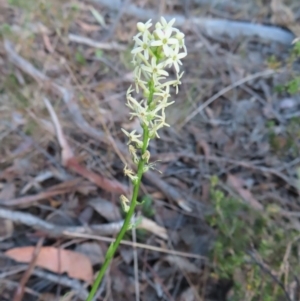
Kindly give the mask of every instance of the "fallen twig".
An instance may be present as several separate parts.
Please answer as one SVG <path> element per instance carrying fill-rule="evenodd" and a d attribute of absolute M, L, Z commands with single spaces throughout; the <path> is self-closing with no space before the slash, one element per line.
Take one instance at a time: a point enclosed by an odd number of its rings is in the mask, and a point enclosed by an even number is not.
<path fill-rule="evenodd" d="M 31 227 L 37 230 L 43 231 L 49 235 L 54 237 L 58 237 L 63 235 L 64 231 L 76 232 L 80 233 L 84 232 L 87 233 L 89 229 L 82 227 L 67 227 L 55 225 L 32 215 L 28 213 L 25 213 L 11 210 L 3 208 L 0 208 L 0 218 L 5 218 L 14 222 L 23 224 Z"/>
<path fill-rule="evenodd" d="M 0 205 L 2 205 L 10 207 L 17 206 L 26 207 L 30 206 L 34 203 L 41 200 L 50 198 L 51 197 L 67 193 L 76 190 L 82 180 L 83 179 L 77 178 L 76 178 L 53 186 L 47 190 L 39 193 L 35 195 L 27 196 L 22 197 L 10 200 L 0 200 Z"/>
<path fill-rule="evenodd" d="M 45 221 L 28 213 L 19 212 L 3 208 L 0 208 L 0 218 L 8 219 L 14 222 L 23 224 L 31 227 L 37 230 L 43 231 L 49 235 L 53 237 L 76 237 L 97 240 L 108 242 L 112 242 L 116 239 L 108 237 L 100 236 L 102 232 L 108 235 L 115 235 L 118 230 L 118 226 L 120 227 L 124 221 L 103 225 L 92 225 L 90 228 L 78 226 L 78 227 L 59 226 Z M 121 244 L 125 245 L 134 246 L 140 248 L 151 250 L 158 252 L 165 253 L 178 256 L 188 257 L 189 258 L 206 259 L 206 258 L 197 254 L 194 254 L 171 250 L 169 250 L 154 246 L 138 243 L 133 243 L 129 241 L 122 241 Z M 108 231 L 110 227 L 110 232 Z"/>
<path fill-rule="evenodd" d="M 19 283 L 8 279 L 6 278 L 0 278 L 0 284 L 5 284 L 7 288 L 13 287 L 11 288 L 17 288 L 19 285 Z M 27 294 L 33 295 L 35 297 L 39 298 L 40 294 L 35 291 L 32 289 L 28 287 L 25 287 L 24 290 Z M 22 267 L 25 269 L 26 269 L 26 267 Z"/>
<path fill-rule="evenodd" d="M 122 51 L 126 50 L 126 47 L 117 43 L 113 42 L 108 43 L 95 41 L 89 38 L 80 36 L 73 34 L 69 34 L 68 37 L 71 42 L 74 42 L 82 44 L 96 48 L 107 50 L 115 50 Z"/>
<path fill-rule="evenodd" d="M 74 233 L 82 233 L 98 235 L 103 235 L 112 236 L 118 233 L 122 226 L 124 221 L 123 220 L 106 224 L 92 225 L 88 227 L 84 226 L 63 226 L 55 225 L 49 222 L 43 220 L 28 213 L 25 213 L 2 208 L 0 208 L 0 217 L 19 223 L 32 227 L 37 230 L 43 231 L 52 236 L 56 237 L 63 236 L 65 232 Z M 146 218 L 142 218 L 140 223 L 137 226 L 137 228 L 141 228 L 146 230 L 164 239 L 168 238 L 166 229 L 157 225 L 157 224 L 150 220 Z"/>
<path fill-rule="evenodd" d="M 47 280 L 54 283 L 68 287 L 72 289 L 77 292 L 77 297 L 81 299 L 81 300 L 85 300 L 88 296 L 88 292 L 84 286 L 78 280 L 69 278 L 69 277 L 56 274 L 52 273 L 36 268 L 35 268 L 32 273 L 32 274 L 36 276 Z"/>
<path fill-rule="evenodd" d="M 22 301 L 25 290 L 25 286 L 31 275 L 36 263 L 37 258 L 44 241 L 44 238 L 41 238 L 38 242 L 35 249 L 32 259 L 28 267 L 22 277 L 18 287 L 16 291 L 14 296 L 13 301 Z"/>

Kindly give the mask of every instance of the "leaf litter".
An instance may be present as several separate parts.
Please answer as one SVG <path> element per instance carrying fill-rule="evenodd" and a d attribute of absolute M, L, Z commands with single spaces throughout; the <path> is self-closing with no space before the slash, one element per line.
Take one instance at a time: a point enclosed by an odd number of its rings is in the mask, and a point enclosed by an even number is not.
<path fill-rule="evenodd" d="M 123 178 L 122 169 L 127 156 L 120 127 L 139 129 L 135 120 L 128 122 L 128 116 L 123 104 L 126 90 L 132 82 L 129 54 L 136 23 L 153 11 L 168 15 L 177 15 L 179 23 L 187 17 L 235 20 L 255 20 L 259 23 L 272 23 L 274 28 L 284 25 L 299 37 L 299 3 L 295 1 L 271 1 L 270 6 L 256 2 L 230 0 L 209 2 L 200 0 L 163 2 L 159 8 L 156 1 L 134 1 L 118 16 L 119 1 L 93 1 L 93 8 L 85 3 L 50 3 L 47 12 L 41 8 L 34 10 L 18 1 L 0 1 L 0 34 L 4 39 L 0 44 L 0 153 L 0 201 L 2 213 L 1 251 L 21 262 L 30 262 L 36 243 L 40 236 L 45 238 L 37 263 L 25 288 L 25 300 L 35 300 L 37 295 L 59 296 L 60 300 L 84 300 L 86 290 L 77 280 L 89 283 L 103 261 L 107 242 L 92 241 L 102 237 L 93 234 L 93 230 L 105 231 L 112 239 L 123 218 L 117 195 L 129 190 L 129 183 Z M 232 293 L 232 285 L 210 271 L 208 262 L 218 231 L 207 222 L 207 217 L 214 215 L 210 184 L 212 176 L 217 176 L 223 192 L 266 214 L 271 212 L 278 228 L 289 233 L 295 228 L 299 229 L 298 213 L 299 169 L 299 99 L 298 95 L 280 94 L 274 88 L 285 83 L 290 74 L 284 63 L 290 51 L 286 45 L 245 35 L 235 39 L 203 31 L 197 24 L 192 26 L 187 22 L 183 27 L 189 54 L 186 61 L 183 88 L 176 97 L 176 106 L 167 120 L 173 126 L 160 134 L 161 138 L 151 145 L 152 160 L 160 160 L 162 175 L 150 173 L 144 177 L 141 199 L 147 195 L 151 200 L 151 207 L 142 204 L 139 209 L 143 214 L 143 220 L 136 230 L 137 244 L 131 243 L 131 233 L 126 238 L 128 245 L 122 247 L 112 266 L 101 295 L 116 300 L 133 299 L 135 295 L 133 257 L 133 247 L 137 249 L 141 300 L 154 300 L 161 297 L 178 300 L 223 300 Z M 291 254 L 286 250 L 280 272 L 285 274 L 285 288 L 295 294 L 297 290 L 289 277 L 292 265 L 296 271 L 297 264 L 289 262 Z M 16 285 L 6 287 L 3 296 L 10 301 L 22 277 L 16 274 L 7 278 Z M 172 251 L 201 256 L 197 259 L 173 256 Z M 255 263 L 265 268 L 264 279 L 268 279 L 267 263 Z M 0 265 L 1 273 L 7 273 L 5 260 Z M 60 248 L 64 243 L 71 245 L 68 249 Z M 84 263 L 84 267 L 76 266 L 75 261 Z M 165 253 L 155 251 L 154 247 L 161 248 Z M 70 259 L 73 255 L 77 258 L 71 264 Z M 46 264 L 50 258 L 54 265 Z"/>
<path fill-rule="evenodd" d="M 70 277 L 86 281 L 87 283 L 91 283 L 93 279 L 93 271 L 90 259 L 86 256 L 80 253 L 69 250 L 55 248 L 53 247 L 42 247 L 37 257 L 36 261 L 36 265 L 38 266 L 59 274 L 67 273 Z M 28 247 L 20 247 L 11 249 L 5 252 L 5 255 L 19 262 L 28 263 L 31 261 L 33 254 L 35 248 L 30 246 Z"/>

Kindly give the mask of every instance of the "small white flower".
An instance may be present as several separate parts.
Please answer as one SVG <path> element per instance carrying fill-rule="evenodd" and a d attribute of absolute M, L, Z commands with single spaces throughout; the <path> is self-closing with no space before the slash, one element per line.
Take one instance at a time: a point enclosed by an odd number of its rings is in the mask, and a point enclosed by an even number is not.
<path fill-rule="evenodd" d="M 166 76 L 170 75 L 168 73 L 168 72 L 164 70 L 164 63 L 161 63 L 157 64 L 156 62 L 156 58 L 154 57 L 152 57 L 151 62 L 151 66 L 142 65 L 141 67 L 142 69 L 143 70 L 147 72 L 153 76 L 153 78 L 156 78 L 161 75 Z"/>
<path fill-rule="evenodd" d="M 175 31 L 177 31 L 176 36 L 175 34 L 176 39 L 181 40 L 183 40 L 185 36 L 184 33 L 183 33 L 178 30 Z"/>
<path fill-rule="evenodd" d="M 172 51 L 169 57 L 166 62 L 166 66 L 167 65 L 171 66 L 173 64 L 177 73 L 179 73 L 179 65 L 182 65 L 182 63 L 180 59 L 184 58 L 187 54 L 186 52 L 179 53 L 179 45 L 176 45 L 174 49 Z"/>
<path fill-rule="evenodd" d="M 177 73 L 177 80 L 174 82 L 173 87 L 176 87 L 176 94 L 178 94 L 178 87 L 182 82 L 180 80 L 184 73 L 183 71 L 179 76 Z"/>
<path fill-rule="evenodd" d="M 139 78 L 141 77 L 135 77 L 135 80 L 136 92 L 139 93 L 139 87 L 141 87 L 145 93 L 149 93 L 149 89 L 146 86 L 147 83 L 144 81 Z"/>
<path fill-rule="evenodd" d="M 147 105 L 143 106 L 142 105 L 144 101 L 140 102 L 140 103 L 136 101 L 137 100 L 131 97 L 128 97 L 127 100 L 128 101 L 126 105 L 133 111 L 129 113 L 131 116 L 130 120 L 131 119 L 135 116 L 139 118 L 142 123 L 148 125 L 149 118 L 148 117 L 149 114 Z"/>
<path fill-rule="evenodd" d="M 135 46 L 131 52 L 131 53 L 135 55 L 138 53 L 142 53 L 143 51 L 143 54 L 146 60 L 150 59 L 149 58 L 149 50 L 150 44 L 149 35 L 147 31 L 146 31 L 143 33 L 142 40 L 138 38 L 135 38 L 135 42 L 136 42 Z"/>
<path fill-rule="evenodd" d="M 178 41 L 179 47 L 180 49 L 183 48 L 185 53 L 187 53 L 187 49 L 186 48 L 184 39 L 185 35 L 181 32 L 178 29 L 177 32 L 175 36 L 175 37 Z"/>
<path fill-rule="evenodd" d="M 125 130 L 122 127 L 121 129 L 125 135 L 129 138 L 129 140 L 127 144 L 128 145 L 133 142 L 137 144 L 138 145 L 142 145 L 142 140 L 141 142 L 138 138 L 142 137 L 141 136 L 140 134 L 135 134 L 136 130 L 134 130 L 130 133 Z"/>
<path fill-rule="evenodd" d="M 152 21 L 151 19 L 149 20 L 145 23 L 139 22 L 137 24 L 137 29 L 142 33 L 143 33 L 151 27 L 152 25 L 151 21 Z"/>
<path fill-rule="evenodd" d="M 134 184 L 138 181 L 138 177 L 137 176 L 131 169 L 127 167 L 127 163 L 124 167 L 123 171 L 125 176 L 128 176 Z"/>
<path fill-rule="evenodd" d="M 160 118 L 162 116 L 158 116 L 157 113 L 161 110 L 163 111 L 164 109 L 174 103 L 174 101 L 168 102 L 168 98 L 165 98 L 157 104 L 156 105 L 155 107 L 151 112 L 153 116 Z"/>
<path fill-rule="evenodd" d="M 169 21 L 169 24 L 164 17 L 161 17 L 161 23 L 157 22 L 155 26 L 157 30 L 158 28 L 161 29 L 166 30 L 170 28 L 172 28 L 172 27 L 175 22 L 175 18 L 173 18 L 173 19 Z"/>
<path fill-rule="evenodd" d="M 139 110 L 134 111 L 136 112 L 131 112 L 130 115 L 132 116 L 131 118 L 135 116 L 138 117 L 142 124 L 144 124 L 147 126 L 148 126 L 150 121 L 157 117 L 157 118 L 160 117 L 158 114 L 156 114 L 158 110 L 149 111 L 147 107 L 141 109 Z"/>
<path fill-rule="evenodd" d="M 161 89 L 156 92 L 154 92 L 155 97 L 156 96 L 159 96 L 163 99 L 161 100 L 165 100 L 170 97 L 169 88 L 169 86 L 167 86 L 166 85 L 165 90 Z"/>
<path fill-rule="evenodd" d="M 166 102 L 168 101 L 166 97 L 165 99 L 162 100 L 156 107 L 153 111 L 157 111 L 156 112 L 160 110 L 164 109 L 174 103 L 176 101 Z"/>
<path fill-rule="evenodd" d="M 140 66 L 136 66 L 133 72 L 134 76 L 134 78 L 138 78 L 140 81 L 141 75 L 141 70 Z"/>
<path fill-rule="evenodd" d="M 137 164 L 139 163 L 139 159 L 136 153 L 137 150 L 136 149 L 133 145 L 129 145 L 129 152 L 131 155 L 134 163 Z"/>
<path fill-rule="evenodd" d="M 178 40 L 174 38 L 171 38 L 172 32 L 172 28 L 169 28 L 164 30 L 157 28 L 159 29 L 156 29 L 155 33 L 158 39 L 154 41 L 151 42 L 151 46 L 162 46 L 163 48 L 164 53 L 167 57 L 171 54 L 172 48 L 168 45 L 171 45 L 178 44 Z"/>
<path fill-rule="evenodd" d="M 150 169 L 152 169 L 158 171 L 159 173 L 163 173 L 161 171 L 155 168 L 156 164 L 156 162 L 154 162 L 144 165 L 143 171 L 144 173 L 148 171 Z"/>
<path fill-rule="evenodd" d="M 170 127 L 170 125 L 165 122 L 165 113 L 163 109 L 161 115 L 161 116 L 154 121 L 154 123 L 152 123 L 152 126 L 149 132 L 150 137 L 154 138 L 156 136 L 157 138 L 161 138 L 160 137 L 157 132 L 159 129 L 165 126 L 168 127 Z"/>
<path fill-rule="evenodd" d="M 130 207 L 130 201 L 123 195 L 121 195 L 120 198 L 122 207 L 124 211 L 125 212 L 127 213 L 129 211 Z"/>
<path fill-rule="evenodd" d="M 142 159 L 146 161 L 146 163 L 148 163 L 150 158 L 150 153 L 147 149 L 143 155 L 142 154 Z"/>
<path fill-rule="evenodd" d="M 132 85 L 131 84 L 126 93 L 126 97 L 131 97 L 131 93 L 135 90 L 132 89 Z"/>
<path fill-rule="evenodd" d="M 130 96 L 132 95 L 127 95 L 127 101 L 126 105 L 133 111 L 135 112 L 136 111 L 140 111 L 144 109 L 141 104 L 142 103 L 140 103 L 134 98 Z"/>

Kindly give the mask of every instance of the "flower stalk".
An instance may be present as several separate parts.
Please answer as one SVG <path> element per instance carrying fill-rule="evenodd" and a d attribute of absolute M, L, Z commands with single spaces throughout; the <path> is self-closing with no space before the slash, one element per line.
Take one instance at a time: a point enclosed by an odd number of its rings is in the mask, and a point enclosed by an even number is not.
<path fill-rule="evenodd" d="M 133 162 L 137 167 L 136 173 L 125 165 L 124 170 L 124 174 L 129 177 L 133 185 L 133 190 L 131 201 L 125 196 L 120 197 L 123 210 L 127 213 L 122 227 L 115 240 L 109 247 L 105 257 L 105 260 L 98 274 L 86 301 L 92 301 L 99 286 L 119 245 L 127 230 L 133 227 L 135 222 L 134 215 L 141 182 L 143 174 L 150 169 L 154 169 L 154 163 L 149 163 L 151 155 L 148 149 L 150 139 L 159 138 L 158 130 L 168 125 L 165 120 L 166 116 L 165 111 L 166 107 L 170 106 L 173 102 L 168 102 L 170 95 L 170 87 L 175 87 L 177 95 L 183 72 L 180 74 L 181 59 L 187 55 L 186 48 L 184 42 L 184 34 L 174 27 L 175 18 L 168 22 L 162 17 L 161 22 L 157 22 L 153 31 L 148 30 L 152 27 L 151 19 L 145 23 L 137 23 L 138 34 L 133 38 L 135 45 L 132 51 L 135 79 L 135 89 L 137 97 L 132 97 L 133 88 L 130 86 L 126 95 L 127 101 L 127 105 L 130 109 L 130 119 L 138 117 L 143 133 L 136 135 L 136 131 L 128 132 L 122 128 L 122 130 L 128 138 L 128 146 Z M 169 72 L 165 69 L 173 67 L 175 73 L 176 79 L 168 80 Z M 144 97 L 138 97 L 139 92 Z"/>

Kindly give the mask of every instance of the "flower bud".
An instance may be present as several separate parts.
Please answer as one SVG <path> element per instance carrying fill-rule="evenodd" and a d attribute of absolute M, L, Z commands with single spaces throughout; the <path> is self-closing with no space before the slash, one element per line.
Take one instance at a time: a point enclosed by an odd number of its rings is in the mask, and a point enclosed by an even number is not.
<path fill-rule="evenodd" d="M 122 207 L 124 211 L 125 212 L 127 213 L 129 211 L 130 207 L 129 205 L 130 201 L 123 195 L 121 195 L 120 198 Z"/>
<path fill-rule="evenodd" d="M 141 22 L 138 22 L 137 24 L 137 28 L 140 32 L 144 32 L 146 28 L 145 24 Z"/>
<path fill-rule="evenodd" d="M 176 37 L 178 40 L 182 40 L 185 36 L 182 32 L 177 32 Z"/>
<path fill-rule="evenodd" d="M 146 163 L 148 163 L 150 158 L 150 153 L 147 149 L 143 155 L 142 154 L 142 159 L 146 161 Z"/>

